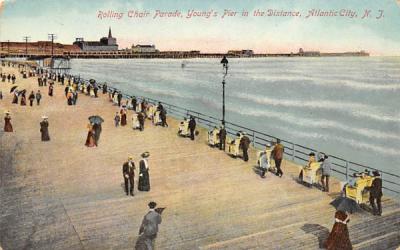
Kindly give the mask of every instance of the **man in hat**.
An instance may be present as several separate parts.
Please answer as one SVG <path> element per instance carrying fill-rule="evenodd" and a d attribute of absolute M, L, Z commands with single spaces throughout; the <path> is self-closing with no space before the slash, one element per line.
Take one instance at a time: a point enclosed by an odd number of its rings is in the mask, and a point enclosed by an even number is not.
<path fill-rule="evenodd" d="M 224 126 L 225 125 L 221 125 L 220 129 L 219 134 L 218 133 L 220 143 L 219 144 L 219 149 L 221 150 L 225 150 L 226 138 L 226 130 Z"/>
<path fill-rule="evenodd" d="M 322 188 L 324 192 L 329 192 L 329 181 L 331 170 L 331 165 L 328 155 L 324 154 L 323 153 L 323 158 L 321 166 L 322 174 L 321 178 Z"/>
<path fill-rule="evenodd" d="M 42 115 L 42 122 L 40 122 L 40 126 L 41 138 L 42 141 L 48 141 L 50 140 L 48 128 L 49 127 L 48 118 L 48 117 L 44 115 L 43 117 Z"/>
<path fill-rule="evenodd" d="M 42 97 L 41 92 L 40 94 L 40 90 L 39 89 L 35 95 L 36 100 L 38 107 L 40 105 L 40 101 Z"/>
<path fill-rule="evenodd" d="M 242 149 L 243 153 L 243 159 L 246 163 L 247 162 L 249 158 L 248 157 L 248 150 L 251 142 L 249 138 L 246 134 L 246 133 L 243 132 L 243 135 L 240 141 L 240 148 Z"/>
<path fill-rule="evenodd" d="M 117 96 L 118 103 L 118 107 L 120 107 L 121 106 L 122 96 L 121 92 L 119 92 Z"/>
<path fill-rule="evenodd" d="M 35 101 L 35 96 L 34 91 L 31 91 L 31 92 L 28 98 L 30 103 L 31 108 L 33 105 L 34 99 Z"/>
<path fill-rule="evenodd" d="M 281 140 L 279 139 L 277 139 L 276 143 L 273 149 L 271 154 L 273 159 L 274 159 L 276 168 L 277 170 L 276 175 L 282 177 L 283 173 L 281 169 L 281 164 L 283 156 L 284 151 L 284 147 L 281 143 L 280 145 Z"/>
<path fill-rule="evenodd" d="M 381 216 L 382 212 L 381 201 L 381 197 L 383 196 L 382 189 L 382 180 L 380 177 L 379 171 L 375 170 L 374 172 L 373 170 L 374 179 L 372 183 L 371 187 L 366 187 L 367 190 L 369 190 L 370 194 L 369 200 L 373 210 L 373 215 L 376 215 Z M 375 203 L 376 200 L 376 205 Z"/>
<path fill-rule="evenodd" d="M 190 136 L 191 140 L 194 140 L 195 134 L 196 122 L 194 117 L 192 116 L 190 116 L 189 124 L 188 125 L 190 132 Z"/>
<path fill-rule="evenodd" d="M 144 127 L 145 117 L 143 112 L 139 112 L 137 116 L 139 122 L 140 130 L 141 131 L 145 130 L 144 129 Z"/>
<path fill-rule="evenodd" d="M 155 211 L 155 209 L 157 205 L 155 202 L 151 201 L 148 205 L 149 207 L 149 211 L 144 217 L 141 225 L 139 231 L 139 237 L 135 247 L 136 250 L 143 249 L 152 250 L 154 249 L 155 241 L 158 231 L 158 225 L 161 224 L 162 220 L 161 215 Z"/>
<path fill-rule="evenodd" d="M 141 159 L 139 164 L 140 168 L 138 184 L 138 190 L 141 191 L 150 191 L 149 169 L 149 167 L 147 159 L 150 155 L 149 152 L 145 152 L 141 154 L 142 159 Z"/>
<path fill-rule="evenodd" d="M 123 168 L 122 169 L 125 186 L 125 191 L 127 196 L 128 194 L 128 188 L 129 190 L 129 194 L 132 196 L 134 196 L 134 175 L 135 165 L 133 161 L 133 157 L 129 155 L 128 160 L 128 161 L 123 164 Z M 129 186 L 130 183 L 130 188 Z"/>

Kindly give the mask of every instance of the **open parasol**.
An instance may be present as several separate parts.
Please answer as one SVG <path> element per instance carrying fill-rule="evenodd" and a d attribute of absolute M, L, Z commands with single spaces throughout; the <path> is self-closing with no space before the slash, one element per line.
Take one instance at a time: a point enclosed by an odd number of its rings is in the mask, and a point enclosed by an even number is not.
<path fill-rule="evenodd" d="M 19 86 L 13 86 L 12 88 L 11 86 L 10 93 L 14 92 L 14 90 Z"/>
<path fill-rule="evenodd" d="M 100 123 L 104 122 L 104 119 L 97 115 L 93 115 L 95 116 L 91 116 L 88 118 L 91 123 L 98 124 L 102 124 Z"/>
<path fill-rule="evenodd" d="M 166 207 L 161 208 L 161 207 L 157 208 L 154 210 L 161 215 L 166 208 Z"/>
<path fill-rule="evenodd" d="M 18 94 L 19 96 L 25 94 L 26 93 L 26 89 L 19 91 Z"/>
<path fill-rule="evenodd" d="M 90 79 L 89 82 L 90 84 L 94 84 L 96 81 L 94 79 Z"/>
<path fill-rule="evenodd" d="M 330 203 L 331 205 L 335 207 L 337 211 L 341 211 L 351 213 L 351 214 L 355 212 L 361 211 L 361 207 L 358 205 L 356 201 L 346 197 L 340 196 L 339 196 Z"/>

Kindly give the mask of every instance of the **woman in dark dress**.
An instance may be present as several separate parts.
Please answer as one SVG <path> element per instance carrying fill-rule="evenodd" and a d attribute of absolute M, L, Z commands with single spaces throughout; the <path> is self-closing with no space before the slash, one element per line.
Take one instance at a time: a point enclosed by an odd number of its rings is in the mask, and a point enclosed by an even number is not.
<path fill-rule="evenodd" d="M 127 125 L 127 116 L 126 111 L 123 107 L 120 111 L 121 119 L 121 126 L 123 126 Z"/>
<path fill-rule="evenodd" d="M 5 113 L 5 118 L 4 116 L 5 123 L 4 128 L 4 132 L 13 132 L 13 128 L 11 123 L 11 119 L 10 112 L 8 111 L 6 112 Z"/>
<path fill-rule="evenodd" d="M 14 93 L 14 95 L 13 99 L 12 104 L 18 104 L 18 94 L 16 90 Z"/>
<path fill-rule="evenodd" d="M 21 100 L 20 105 L 22 106 L 26 106 L 26 97 L 24 92 L 21 97 Z"/>
<path fill-rule="evenodd" d="M 53 96 L 53 87 L 54 89 L 53 84 L 51 84 L 49 85 L 48 94 L 49 96 Z"/>
<path fill-rule="evenodd" d="M 85 146 L 90 147 L 96 147 L 95 138 L 94 133 L 95 135 L 94 127 L 93 129 L 93 124 L 89 123 L 88 126 L 88 133 L 87 138 L 85 144 Z"/>
<path fill-rule="evenodd" d="M 139 164 L 140 166 L 139 178 L 138 185 L 138 190 L 141 191 L 150 191 L 149 169 L 148 164 L 147 158 L 148 158 L 150 154 L 147 152 L 146 152 L 142 154 L 142 158 Z"/>
<path fill-rule="evenodd" d="M 329 250 L 352 250 L 352 247 L 347 226 L 347 224 L 350 220 L 349 215 L 342 211 L 337 211 L 335 214 L 335 222 L 327 240 L 324 244 L 324 247 Z"/>
<path fill-rule="evenodd" d="M 48 117 L 46 116 L 42 116 L 43 121 L 41 122 L 40 123 L 41 140 L 44 141 L 48 141 L 50 140 L 48 128 L 49 126 Z"/>

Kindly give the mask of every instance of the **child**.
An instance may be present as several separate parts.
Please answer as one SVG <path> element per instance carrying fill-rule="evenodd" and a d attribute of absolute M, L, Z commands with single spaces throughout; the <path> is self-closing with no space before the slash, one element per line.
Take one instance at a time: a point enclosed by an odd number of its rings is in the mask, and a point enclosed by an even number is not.
<path fill-rule="evenodd" d="M 120 122 L 120 117 L 119 112 L 116 112 L 115 119 L 114 117 L 115 127 L 118 127 Z"/>

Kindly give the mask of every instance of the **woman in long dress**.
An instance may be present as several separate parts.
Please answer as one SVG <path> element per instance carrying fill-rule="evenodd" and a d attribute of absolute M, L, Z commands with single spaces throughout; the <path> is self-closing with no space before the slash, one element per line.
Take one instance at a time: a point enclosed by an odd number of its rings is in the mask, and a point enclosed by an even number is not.
<path fill-rule="evenodd" d="M 12 104 L 18 104 L 18 92 L 16 91 L 15 90 L 13 99 Z"/>
<path fill-rule="evenodd" d="M 124 108 L 120 110 L 121 118 L 121 126 L 123 126 L 127 125 L 127 116 L 126 111 Z"/>
<path fill-rule="evenodd" d="M 335 222 L 327 240 L 324 244 L 324 247 L 329 250 L 350 250 L 353 248 L 352 247 L 347 226 L 350 220 L 349 215 L 342 211 L 337 211 L 335 214 Z"/>
<path fill-rule="evenodd" d="M 21 97 L 21 100 L 20 105 L 22 106 L 26 106 L 26 97 L 24 92 Z"/>
<path fill-rule="evenodd" d="M 40 123 L 41 140 L 44 141 L 49 141 L 50 139 L 48 128 L 49 126 L 48 117 L 44 116 L 42 116 L 43 121 L 41 122 Z"/>
<path fill-rule="evenodd" d="M 13 132 L 13 128 L 11 123 L 11 119 L 10 112 L 7 111 L 5 114 L 4 121 L 5 119 L 4 132 Z"/>
<path fill-rule="evenodd" d="M 93 129 L 93 124 L 89 123 L 88 126 L 88 133 L 87 138 L 85 144 L 85 146 L 90 147 L 96 147 L 95 138 L 94 133 L 95 135 L 94 127 Z"/>
<path fill-rule="evenodd" d="M 142 158 L 139 164 L 140 166 L 139 178 L 138 185 L 138 190 L 141 191 L 150 191 L 149 169 L 148 164 L 147 158 L 148 158 L 150 153 L 146 152 L 141 155 L 142 157 Z"/>

